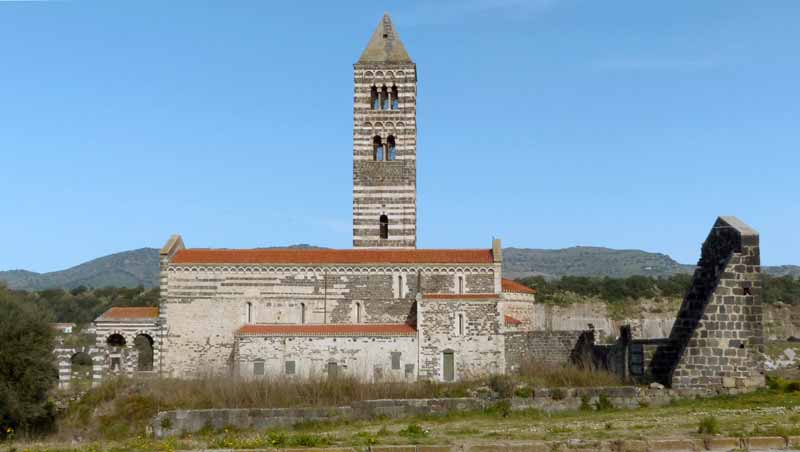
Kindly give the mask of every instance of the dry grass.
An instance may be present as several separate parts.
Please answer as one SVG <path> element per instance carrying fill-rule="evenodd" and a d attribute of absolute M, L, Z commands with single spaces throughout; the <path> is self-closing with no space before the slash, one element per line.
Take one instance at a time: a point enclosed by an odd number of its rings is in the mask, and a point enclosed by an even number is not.
<path fill-rule="evenodd" d="M 590 387 L 617 386 L 624 385 L 622 381 L 617 375 L 604 371 L 586 371 L 573 366 L 558 366 L 536 363 L 524 363 L 521 367 L 520 374 L 518 379 L 534 387 L 545 387 L 549 388 L 560 387 Z"/>

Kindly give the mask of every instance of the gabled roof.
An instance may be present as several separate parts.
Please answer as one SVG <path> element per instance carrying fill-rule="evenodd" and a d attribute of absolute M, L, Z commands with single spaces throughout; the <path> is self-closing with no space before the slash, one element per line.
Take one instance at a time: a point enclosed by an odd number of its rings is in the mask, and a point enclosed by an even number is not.
<path fill-rule="evenodd" d="M 373 34 L 366 48 L 359 58 L 358 63 L 413 63 L 410 58 L 393 25 L 388 13 L 385 13 Z"/>
<path fill-rule="evenodd" d="M 417 331 L 414 326 L 403 324 L 249 324 L 243 326 L 237 331 L 237 335 L 244 336 L 415 336 Z"/>
<path fill-rule="evenodd" d="M 186 249 L 178 251 L 171 260 L 172 263 L 189 264 L 388 264 L 489 264 L 493 262 L 491 249 L 462 249 L 458 250 L 438 249 L 348 249 L 344 250 L 289 248 L 287 249 Z"/>
<path fill-rule="evenodd" d="M 119 319 L 151 319 L 159 317 L 159 307 L 113 307 L 102 314 L 96 321 Z"/>
<path fill-rule="evenodd" d="M 515 281 L 508 279 L 502 278 L 501 283 L 502 291 L 508 293 L 518 293 L 535 294 L 536 290 Z"/>

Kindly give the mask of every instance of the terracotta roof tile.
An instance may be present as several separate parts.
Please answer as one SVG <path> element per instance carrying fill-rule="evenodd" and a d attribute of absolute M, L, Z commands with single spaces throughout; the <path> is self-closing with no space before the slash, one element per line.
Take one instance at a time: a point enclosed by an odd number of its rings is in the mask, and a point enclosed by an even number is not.
<path fill-rule="evenodd" d="M 523 323 L 523 322 L 511 316 L 507 315 L 504 316 L 504 321 L 506 325 L 519 325 Z"/>
<path fill-rule="evenodd" d="M 133 319 L 156 318 L 159 316 L 159 307 L 112 307 L 101 315 L 98 320 L 113 319 Z"/>
<path fill-rule="evenodd" d="M 427 299 L 446 299 L 463 300 L 486 299 L 494 299 L 499 298 L 497 294 L 490 293 L 486 294 L 424 294 L 423 297 Z"/>
<path fill-rule="evenodd" d="M 422 264 L 466 263 L 475 264 L 492 264 L 493 260 L 491 249 L 343 249 L 339 250 L 327 249 L 301 249 L 289 248 L 287 249 L 185 249 L 177 252 L 172 259 L 171 263 L 196 264 L 254 264 L 261 263 L 284 264 L 367 264 L 371 263 Z"/>
<path fill-rule="evenodd" d="M 416 335 L 416 327 L 405 324 L 250 324 L 242 326 L 237 332 L 238 335 L 253 336 L 411 336 Z"/>
<path fill-rule="evenodd" d="M 535 294 L 536 290 L 534 289 L 512 280 L 503 278 L 501 282 L 503 292 L 518 293 L 522 293 Z"/>

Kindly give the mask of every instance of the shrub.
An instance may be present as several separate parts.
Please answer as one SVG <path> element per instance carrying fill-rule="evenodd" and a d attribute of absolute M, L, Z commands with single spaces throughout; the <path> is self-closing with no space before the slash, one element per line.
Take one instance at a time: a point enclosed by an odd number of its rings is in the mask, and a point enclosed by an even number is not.
<path fill-rule="evenodd" d="M 486 413 L 492 415 L 498 415 L 505 418 L 509 416 L 511 412 L 511 404 L 508 399 L 504 399 L 499 401 L 495 404 L 485 410 Z"/>
<path fill-rule="evenodd" d="M 595 408 L 599 411 L 604 411 L 613 410 L 614 406 L 608 397 L 604 394 L 600 394 L 598 400 L 595 405 Z"/>
<path fill-rule="evenodd" d="M 533 389 L 527 386 L 523 386 L 523 387 L 518 388 L 514 391 L 514 395 L 517 397 L 522 398 L 529 398 L 534 397 L 535 394 Z"/>
<path fill-rule="evenodd" d="M 784 391 L 790 393 L 795 392 L 799 392 L 800 390 L 800 381 L 792 381 L 787 383 L 784 387 Z"/>
<path fill-rule="evenodd" d="M 48 315 L 33 305 L 24 302 L 21 297 L 0 285 L 0 342 L 2 349 L 0 356 L 0 424 L 0 441 L 13 431 L 29 434 L 49 432 L 55 425 L 55 407 L 48 399 L 48 391 L 55 386 L 58 372 L 53 359 L 53 332 L 48 323 Z"/>
<path fill-rule="evenodd" d="M 566 396 L 565 392 L 561 389 L 560 388 L 556 388 L 551 391 L 551 398 L 554 400 L 563 400 Z"/>
<path fill-rule="evenodd" d="M 592 406 L 591 406 L 589 397 L 585 395 L 584 394 L 581 398 L 580 410 L 583 411 L 588 411 L 592 410 Z"/>
<path fill-rule="evenodd" d="M 698 433 L 702 434 L 715 435 L 720 433 L 720 429 L 719 422 L 717 418 L 713 416 L 709 416 L 700 420 L 698 429 Z"/>
<path fill-rule="evenodd" d="M 510 398 L 514 394 L 514 390 L 515 384 L 513 380 L 510 376 L 504 375 L 492 375 L 489 381 L 489 385 L 496 394 L 501 398 Z"/>

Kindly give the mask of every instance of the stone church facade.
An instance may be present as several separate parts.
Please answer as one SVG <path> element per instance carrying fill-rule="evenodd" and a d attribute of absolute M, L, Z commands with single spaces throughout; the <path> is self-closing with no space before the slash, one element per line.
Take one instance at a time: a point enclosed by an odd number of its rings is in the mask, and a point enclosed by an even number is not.
<path fill-rule="evenodd" d="M 130 343 L 144 335 L 151 346 L 152 363 L 139 370 L 170 377 L 189 378 L 207 374 L 221 374 L 248 378 L 353 376 L 366 381 L 456 380 L 518 371 L 526 364 L 562 365 L 571 362 L 593 362 L 635 381 L 657 380 L 676 387 L 757 387 L 764 383 L 757 355 L 763 347 L 761 332 L 760 262 L 757 233 L 733 217 L 720 217 L 707 240 L 694 282 L 669 338 L 641 340 L 622 333 L 614 346 L 593 346 L 593 325 L 579 318 L 569 320 L 570 329 L 554 326 L 547 307 L 535 303 L 535 290 L 502 277 L 503 252 L 499 238 L 483 249 L 417 249 L 417 138 L 416 110 L 417 72 L 388 15 L 384 16 L 354 68 L 353 191 L 353 247 L 349 249 L 221 249 L 187 248 L 181 236 L 172 236 L 160 251 L 160 308 L 113 308 L 95 321 L 98 333 L 97 352 L 92 356 L 97 380 L 108 373 L 132 374 L 132 362 L 142 362 L 142 356 L 130 351 Z"/>

